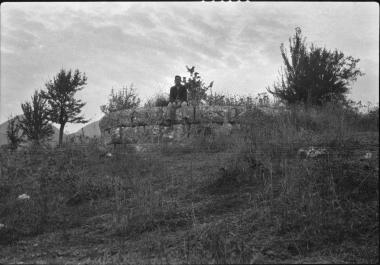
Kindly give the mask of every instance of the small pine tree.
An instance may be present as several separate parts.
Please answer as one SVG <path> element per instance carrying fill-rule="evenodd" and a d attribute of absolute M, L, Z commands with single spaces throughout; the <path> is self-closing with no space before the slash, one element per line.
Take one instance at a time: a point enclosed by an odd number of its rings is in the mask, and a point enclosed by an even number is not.
<path fill-rule="evenodd" d="M 24 135 L 35 144 L 40 144 L 42 141 L 50 139 L 54 132 L 51 124 L 49 124 L 46 100 L 37 89 L 32 97 L 32 101 L 20 105 L 23 111 L 23 117 L 19 119 L 19 125 L 22 130 Z"/>

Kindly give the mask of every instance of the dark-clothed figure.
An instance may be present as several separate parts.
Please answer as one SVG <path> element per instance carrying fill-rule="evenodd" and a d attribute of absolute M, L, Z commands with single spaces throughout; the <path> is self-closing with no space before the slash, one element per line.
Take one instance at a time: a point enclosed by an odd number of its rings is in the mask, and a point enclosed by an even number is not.
<path fill-rule="evenodd" d="M 177 104 L 182 104 L 184 101 L 187 105 L 187 92 L 185 86 L 181 84 L 181 77 L 179 76 L 175 76 L 175 85 L 171 87 L 170 91 L 170 95 L 169 102 L 173 104 L 173 102 Z"/>
<path fill-rule="evenodd" d="M 181 84 L 181 77 L 177 75 L 176 77 L 175 75 L 175 85 L 171 87 L 170 92 L 169 102 L 167 110 L 169 115 L 169 119 L 172 121 L 175 120 L 175 113 L 177 108 L 180 108 L 188 105 L 187 100 L 187 91 L 185 86 Z"/>

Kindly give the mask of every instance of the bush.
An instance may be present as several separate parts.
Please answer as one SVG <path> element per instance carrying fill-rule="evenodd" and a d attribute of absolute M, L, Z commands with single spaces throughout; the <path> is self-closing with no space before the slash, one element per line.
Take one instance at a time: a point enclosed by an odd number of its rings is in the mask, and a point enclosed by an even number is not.
<path fill-rule="evenodd" d="M 137 94 L 135 89 L 131 83 L 130 87 L 126 86 L 121 89 L 117 92 L 116 92 L 112 89 L 110 94 L 109 96 L 108 103 L 105 105 L 100 106 L 101 111 L 106 114 L 117 111 L 122 110 L 135 108 L 139 106 L 141 101 Z"/>
<path fill-rule="evenodd" d="M 254 108 L 258 106 L 270 106 L 271 104 L 267 93 L 265 92 L 263 93 L 258 93 L 256 97 L 254 99 L 250 96 L 237 96 L 235 95 L 231 96 L 229 95 L 225 95 L 221 93 L 212 93 L 206 96 L 205 101 L 208 105 L 225 106 L 243 106 L 247 108 L 248 109 Z"/>
<path fill-rule="evenodd" d="M 156 95 L 149 99 L 147 101 L 144 105 L 146 107 L 166 107 L 169 103 L 169 99 L 168 95 L 162 94 L 156 94 Z"/>

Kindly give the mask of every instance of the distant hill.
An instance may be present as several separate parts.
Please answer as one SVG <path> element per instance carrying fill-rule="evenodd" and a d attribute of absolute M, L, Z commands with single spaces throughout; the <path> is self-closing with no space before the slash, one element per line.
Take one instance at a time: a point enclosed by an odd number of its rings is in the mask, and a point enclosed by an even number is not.
<path fill-rule="evenodd" d="M 101 135 L 100 129 L 99 126 L 99 120 L 88 124 L 83 127 L 76 132 L 68 135 L 70 137 L 74 136 L 78 136 L 83 135 L 91 138 L 96 137 L 100 137 Z"/>
<path fill-rule="evenodd" d="M 9 121 L 3 122 L 5 123 L 0 124 L 0 146 L 6 144 L 8 144 L 7 137 L 6 133 L 8 124 Z M 59 140 L 59 129 L 57 128 L 53 125 L 53 127 L 54 133 L 49 142 L 49 143 L 53 144 L 57 144 Z M 66 135 L 64 134 L 63 138 L 65 139 Z"/>
<path fill-rule="evenodd" d="M 63 139 L 64 140 L 71 137 L 79 136 L 83 135 L 88 137 L 91 138 L 96 137 L 100 137 L 101 135 L 99 125 L 99 121 L 95 121 L 93 122 L 88 124 L 83 127 L 76 132 L 68 135 L 64 134 Z M 8 144 L 6 132 L 7 131 L 8 121 L 5 122 L 1 124 L 0 125 L 0 146 L 3 145 Z M 53 144 L 57 144 L 59 140 L 59 129 L 57 128 L 53 125 L 53 127 L 54 133 L 49 142 Z"/>

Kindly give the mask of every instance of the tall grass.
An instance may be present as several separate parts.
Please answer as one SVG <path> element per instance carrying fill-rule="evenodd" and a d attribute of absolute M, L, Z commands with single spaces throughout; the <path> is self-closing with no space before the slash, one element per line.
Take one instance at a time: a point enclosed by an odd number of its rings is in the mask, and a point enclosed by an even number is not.
<path fill-rule="evenodd" d="M 85 218 L 105 210 L 99 209 L 95 202 L 115 196 L 118 192 L 119 183 L 117 178 L 121 178 L 125 182 L 131 175 L 136 174 L 138 163 L 136 158 L 130 156 L 124 159 L 117 155 L 111 158 L 105 157 L 103 148 L 99 148 L 97 142 L 96 145 L 77 146 L 73 145 L 67 145 L 63 148 L 57 149 L 52 148 L 48 149 L 41 148 L 27 149 L 9 154 L 3 154 L 1 166 L 1 190 L 5 191 L 0 202 L 0 213 L 1 221 L 7 225 L 7 230 L 1 231 L 11 233 L 14 239 L 43 232 L 69 228 L 83 224 Z M 18 200 L 17 196 L 24 193 L 30 196 L 30 200 Z"/>
<path fill-rule="evenodd" d="M 70 240 L 70 229 L 87 225 L 100 230 L 104 237 L 117 239 L 120 243 L 118 256 L 106 255 L 100 259 L 89 261 L 97 264 L 125 262 L 124 243 L 133 241 L 138 247 L 143 263 L 263 263 L 275 256 L 285 260 L 292 256 L 306 256 L 316 251 L 346 253 L 343 247 L 348 242 L 367 247 L 370 254 L 355 252 L 353 261 L 376 262 L 375 248 L 378 243 L 378 137 L 378 111 L 364 114 L 331 105 L 323 108 L 310 108 L 294 107 L 279 113 L 270 115 L 253 106 L 241 118 L 243 123 L 229 135 L 203 133 L 180 144 L 164 143 L 143 154 L 120 148 L 109 150 L 94 140 L 83 146 L 66 144 L 65 148 L 26 150 L 1 155 L 0 198 L 0 222 L 8 226 L 0 231 L 1 242 L 6 245 L 23 237 L 50 231 L 60 231 L 64 240 Z M 313 158 L 303 158 L 298 155 L 298 149 L 311 147 L 327 149 L 327 155 Z M 17 201 L 17 196 L 23 193 L 30 195 L 31 200 Z M 371 159 L 363 159 L 365 152 L 371 152 Z M 111 158 L 103 155 L 109 151 L 113 152 Z"/>
<path fill-rule="evenodd" d="M 378 136 L 371 140 L 373 144 L 368 144 L 368 136 L 364 135 L 364 142 L 361 136 L 363 119 L 368 119 L 368 116 L 364 116 L 336 106 L 326 106 L 325 108 L 307 109 L 294 108 L 277 116 L 268 116 L 255 109 L 252 113 L 247 113 L 245 131 L 246 135 L 240 150 L 240 163 L 231 164 L 229 170 L 223 177 L 244 178 L 262 176 L 254 183 L 260 187 L 256 194 L 254 203 L 263 205 L 269 212 L 267 221 L 275 225 L 278 234 L 292 241 L 292 247 L 297 254 L 303 254 L 329 244 L 338 244 L 348 240 L 364 242 L 378 232 Z M 309 146 L 323 147 L 328 150 L 328 155 L 311 159 L 302 159 L 296 155 L 299 148 Z M 373 158 L 368 161 L 361 159 L 369 148 L 373 154 Z"/>

